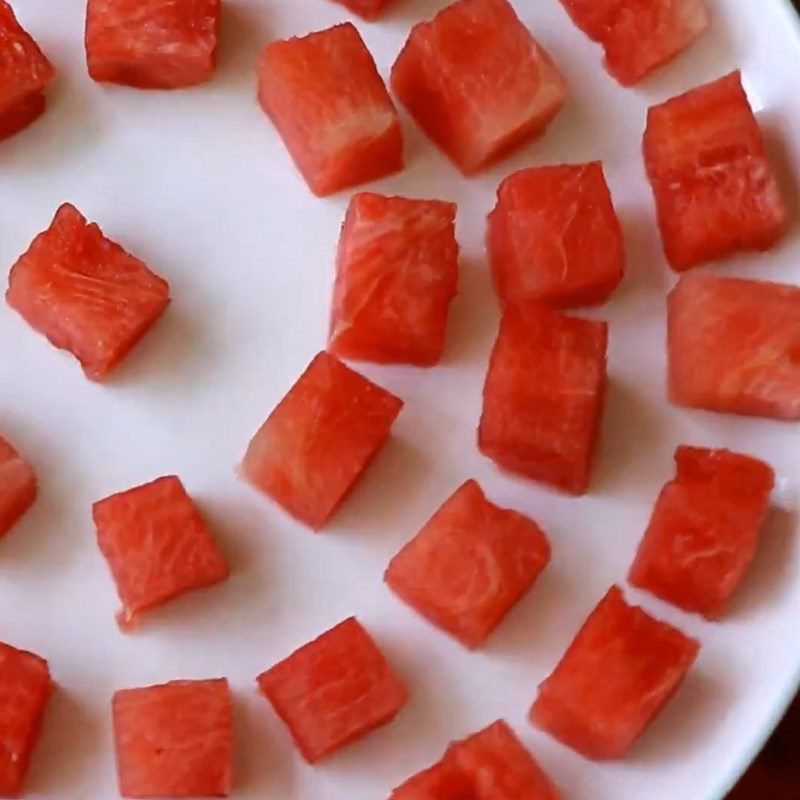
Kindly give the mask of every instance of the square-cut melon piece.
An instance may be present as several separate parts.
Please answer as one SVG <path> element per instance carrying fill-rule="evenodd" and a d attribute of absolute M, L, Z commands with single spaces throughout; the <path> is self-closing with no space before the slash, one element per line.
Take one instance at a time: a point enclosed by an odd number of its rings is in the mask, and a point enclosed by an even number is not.
<path fill-rule="evenodd" d="M 0 537 L 5 535 L 31 506 L 35 501 L 37 493 L 37 479 L 31 466 L 24 460 L 10 443 L 0 436 Z"/>
<path fill-rule="evenodd" d="M 334 0 L 363 18 L 370 21 L 375 20 L 379 17 L 392 0 Z"/>

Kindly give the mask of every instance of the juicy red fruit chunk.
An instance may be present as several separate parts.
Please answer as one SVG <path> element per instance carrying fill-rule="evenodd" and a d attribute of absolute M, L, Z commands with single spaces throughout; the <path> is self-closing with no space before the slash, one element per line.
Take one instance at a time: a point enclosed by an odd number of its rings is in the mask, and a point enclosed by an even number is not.
<path fill-rule="evenodd" d="M 582 165 L 565 165 L 528 169 L 513 174 L 500 184 L 496 206 L 488 218 L 487 247 L 497 293 L 503 303 L 538 301 L 557 308 L 604 303 L 622 279 L 624 271 L 624 252 L 622 231 L 614 209 L 601 164 L 595 162 Z"/>
<path fill-rule="evenodd" d="M 216 66 L 222 0 L 88 0 L 85 42 L 89 74 L 96 81 L 117 83 L 141 88 L 174 89 L 208 81 L 212 76 Z"/>
<path fill-rule="evenodd" d="M 392 0 L 334 0 L 367 20 L 376 20 Z"/>
<path fill-rule="evenodd" d="M 300 752 L 308 762 L 313 763 L 394 719 L 409 699 L 407 689 L 397 677 L 369 634 L 355 618 L 349 618 L 306 645 L 259 676 L 257 680 L 260 690 L 287 726 Z"/>
<path fill-rule="evenodd" d="M 35 501 L 37 493 L 37 480 L 32 468 L 6 440 L 0 437 L 0 537 L 5 536 Z"/>
<path fill-rule="evenodd" d="M 668 297 L 668 354 L 670 399 L 680 405 L 720 412 L 795 420 L 800 419 L 800 288 L 783 284 L 703 275 L 689 275 L 682 278 Z"/>
<path fill-rule="evenodd" d="M 773 172 L 766 155 L 763 137 L 742 86 L 740 73 L 735 72 L 714 82 L 697 88 L 650 109 L 643 143 L 645 163 L 656 201 L 659 225 L 666 255 L 674 270 L 683 271 L 712 260 L 725 258 L 738 252 L 769 249 L 784 234 L 787 212 Z"/>
<path fill-rule="evenodd" d="M 676 452 L 677 475 L 661 492 L 630 572 L 630 582 L 683 609 L 700 613 L 713 620 L 721 615 L 754 559 L 775 478 L 773 471 L 767 464 L 757 459 L 725 450 L 714 450 L 682 446 Z"/>
<path fill-rule="evenodd" d="M 315 529 L 321 528 L 337 509 L 389 436 L 392 425 L 403 405 L 401 400 L 346 366 L 333 356 L 325 352 L 317 355 L 303 374 L 270 415 L 251 441 L 241 466 L 242 475 L 249 483 L 272 499 L 298 520 Z"/>
<path fill-rule="evenodd" d="M 420 126 L 464 173 L 473 173 L 543 132 L 565 102 L 568 94 L 567 84 L 548 54 L 534 39 L 506 0 L 460 0 L 439 13 L 434 19 L 414 27 L 392 70 L 391 80 L 394 91 Z"/>
<path fill-rule="evenodd" d="M 550 546 L 545 535 L 535 522 L 515 511 L 501 508 L 488 501 L 477 482 L 469 480 L 455 492 L 402 550 L 393 558 L 386 572 L 385 579 L 394 592 L 421 614 L 471 648 L 482 644 L 516 603 L 531 587 L 550 559 Z"/>
<path fill-rule="evenodd" d="M 233 730 L 231 697 L 227 679 L 175 681 L 162 685 L 122 690 L 115 693 L 112 703 L 114 733 L 120 794 L 126 798 L 160 798 L 227 797 L 231 792 L 233 764 Z"/>
<path fill-rule="evenodd" d="M 228 578 L 229 570 L 195 505 L 176 476 L 167 476 L 98 501 L 93 506 L 93 516 L 100 550 L 108 562 L 123 606 L 118 618 L 123 629 L 135 626 L 141 614 L 161 605 L 189 591 L 209 587 Z"/>
<path fill-rule="evenodd" d="M 272 42 L 262 52 L 258 70 L 259 102 L 274 123 L 296 165 L 313 193 L 322 196 L 399 171 L 403 165 L 402 133 L 396 111 L 373 59 L 356 28 L 349 22 L 304 37 Z"/>
<path fill-rule="evenodd" d="M 628 605 L 619 588 L 613 586 L 586 621 L 555 670 L 539 687 L 539 693 L 530 713 L 532 723 L 552 735 L 564 744 L 591 759 L 614 759 L 624 756 L 678 689 L 699 652 L 699 644 L 668 624 L 655 620 L 638 607 Z"/>
<path fill-rule="evenodd" d="M 386 363 L 408 363 L 424 366 L 433 365 L 440 360 L 444 346 L 449 304 L 457 291 L 458 253 L 454 227 L 456 204 L 427 200 L 415 200 L 360 192 L 351 199 L 339 241 L 329 340 L 329 350 L 342 358 Z"/>

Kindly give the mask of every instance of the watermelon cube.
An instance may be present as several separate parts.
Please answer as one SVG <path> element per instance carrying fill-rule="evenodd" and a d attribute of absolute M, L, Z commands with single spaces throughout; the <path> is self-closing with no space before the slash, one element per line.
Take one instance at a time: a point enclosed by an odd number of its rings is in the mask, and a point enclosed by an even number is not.
<path fill-rule="evenodd" d="M 676 450 L 677 476 L 662 489 L 629 575 L 631 583 L 685 610 L 699 613 L 712 620 L 721 616 L 755 556 L 761 528 L 767 512 L 775 478 L 772 468 L 756 458 L 727 451 L 683 446 Z"/>
<path fill-rule="evenodd" d="M 623 278 L 625 258 L 621 226 L 615 212 L 601 162 L 587 164 L 552 166 L 522 170 L 505 179 L 500 186 L 495 207 L 488 217 L 487 246 L 496 291 L 503 303 L 539 301 L 556 308 L 599 304 L 605 302 Z"/>
<path fill-rule="evenodd" d="M 109 82 L 147 89 L 175 89 L 209 81 L 215 71 L 220 26 L 221 0 L 87 0 L 85 43 L 89 74 L 95 81 Z"/>
<path fill-rule="evenodd" d="M 401 551 L 392 560 L 385 574 L 385 580 L 395 593 L 423 616 L 471 648 L 480 646 L 533 584 L 550 559 L 550 545 L 545 535 L 536 523 L 518 512 L 499 507 L 488 501 L 477 481 L 469 480 L 455 492 Z"/>
<path fill-rule="evenodd" d="M 645 163 L 656 201 L 658 220 L 666 256 L 673 269 L 683 271 L 712 260 L 724 258 L 738 252 L 769 249 L 784 234 L 787 212 L 772 169 L 767 159 L 763 137 L 742 86 L 740 72 L 735 72 L 714 82 L 697 88 L 649 109 L 643 144 Z"/>
<path fill-rule="evenodd" d="M 378 727 L 391 721 L 408 701 L 408 690 L 398 678 L 370 635 L 355 618 L 349 618 L 298 650 L 259 676 L 257 680 L 259 688 L 288 728 L 299 751 L 309 763 L 313 763 L 360 738 Z"/>
<path fill-rule="evenodd" d="M 670 400 L 679 405 L 720 412 L 800 421 L 800 288 L 784 284 L 702 275 L 689 275 L 682 278 L 668 297 L 668 351 Z"/>
<path fill-rule="evenodd" d="M 31 36 L 20 25 L 10 5 L 4 0 L 0 0 L 0 140 L 7 138 L 27 127 L 44 112 L 46 103 L 45 89 L 55 78 L 56 71 Z"/>
<path fill-rule="evenodd" d="M 567 100 L 568 88 L 565 80 L 548 54 L 536 41 L 518 18 L 508 0 L 458 0 L 429 21 L 415 25 L 392 70 L 391 80 L 394 91 L 423 130 L 465 174 L 474 173 L 543 132 Z"/>
<path fill-rule="evenodd" d="M 334 513 L 388 438 L 392 425 L 403 405 L 401 400 L 343 364 L 332 355 L 322 352 L 316 356 L 303 374 L 270 415 L 251 441 L 241 466 L 241 473 L 249 483 L 272 499 L 298 520 L 314 529 L 320 529 Z"/>
<path fill-rule="evenodd" d="M 452 742 L 438 763 L 408 780 L 392 793 L 390 800 L 560 800 L 561 795 L 506 722 L 499 720 L 464 740 Z"/>
<path fill-rule="evenodd" d="M 98 501 L 92 506 L 99 548 L 108 562 L 123 606 L 118 618 L 122 629 L 135 627 L 141 615 L 189 591 L 209 587 L 227 579 L 229 571 L 194 503 L 177 477 L 167 476 Z"/>
<path fill-rule="evenodd" d="M 699 644 L 668 624 L 655 620 L 638 607 L 627 605 L 620 588 L 614 586 L 588 618 L 553 673 L 540 685 L 538 696 L 530 712 L 532 723 L 587 758 L 599 760 L 614 759 L 624 756 L 678 689 L 699 652 Z"/>
<path fill-rule="evenodd" d="M 53 688 L 47 662 L 37 655 L 0 643 L 0 797 L 17 797 L 22 794 L 31 758 L 39 737 L 46 706 Z"/>
<path fill-rule="evenodd" d="M 322 196 L 399 171 L 403 165 L 403 140 L 398 116 L 373 59 L 356 28 L 349 22 L 302 37 L 273 42 L 264 49 L 260 59 L 258 77 L 258 94 L 261 105 L 275 125 L 296 165 L 313 193 Z"/>
<path fill-rule="evenodd" d="M 328 350 L 340 357 L 384 363 L 408 363 L 423 366 L 433 365 L 440 360 L 444 346 L 448 307 L 457 290 L 458 270 L 458 247 L 455 237 L 455 204 L 430 200 L 416 200 L 360 192 L 351 199 L 339 241 Z"/>
<path fill-rule="evenodd" d="M 180 680 L 160 685 L 116 691 L 112 701 L 113 724 L 120 796 L 127 798 L 227 797 L 231 793 L 233 764 L 233 720 L 231 695 L 227 679 L 210 680 Z"/>
<path fill-rule="evenodd" d="M 483 391 L 483 409 L 478 433 L 479 449 L 502 468 L 577 495 L 584 494 L 588 488 L 606 392 L 606 361 L 608 326 L 604 323 L 560 315 L 541 306 L 529 304 L 507 307 L 501 321 L 500 330 L 492 353 Z"/>
<path fill-rule="evenodd" d="M 365 19 L 371 21 L 377 19 L 392 0 L 334 0 Z"/>
<path fill-rule="evenodd" d="M 35 501 L 37 493 L 37 480 L 32 468 L 6 440 L 0 437 L 0 537 L 5 535 L 31 506 Z"/>
<path fill-rule="evenodd" d="M 576 25 L 604 48 L 606 69 L 619 83 L 626 86 L 633 85 L 657 68 L 670 61 L 692 44 L 710 25 L 710 16 L 705 0 L 560 0 Z"/>
<path fill-rule="evenodd" d="M 97 225 L 89 222 L 72 205 L 64 204 L 58 210 L 49 228 L 36 237 L 28 250 L 11 269 L 6 300 L 33 328 L 46 336 L 54 346 L 71 352 L 79 361 L 88 377 L 100 381 L 116 367 L 165 310 L 169 302 L 168 283 L 150 271 L 145 264 L 105 237 Z"/>

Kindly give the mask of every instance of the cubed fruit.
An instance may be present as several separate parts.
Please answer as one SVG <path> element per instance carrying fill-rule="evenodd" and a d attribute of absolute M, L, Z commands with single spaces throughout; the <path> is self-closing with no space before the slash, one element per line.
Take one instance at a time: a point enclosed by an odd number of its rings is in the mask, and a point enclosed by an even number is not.
<path fill-rule="evenodd" d="M 286 725 L 303 757 L 312 763 L 362 737 L 376 728 L 393 720 L 408 700 L 408 690 L 397 677 L 371 637 L 355 618 L 349 618 L 306 645 L 259 676 L 257 680 L 260 690 Z"/>
<path fill-rule="evenodd" d="M 120 795 L 126 798 L 160 798 L 227 797 L 231 792 L 233 764 L 233 733 L 231 697 L 227 679 L 174 681 L 167 684 L 117 691 L 112 700 L 113 722 Z"/>
<path fill-rule="evenodd" d="M 202 83 L 212 78 L 216 65 L 222 0 L 88 0 L 85 43 L 89 73 L 94 80 L 151 89 L 173 89 Z"/>
<path fill-rule="evenodd" d="M 464 173 L 473 173 L 543 132 L 565 102 L 568 94 L 568 85 L 548 54 L 536 41 L 518 18 L 508 0 L 458 0 L 431 20 L 415 25 L 392 70 L 391 80 L 394 91 L 423 130 L 455 163 Z"/>
<path fill-rule="evenodd" d="M 29 249 L 11 269 L 6 297 L 9 304 L 36 330 L 45 335 L 52 344 L 73 354 L 82 365 L 87 376 L 100 381 L 116 367 L 165 310 L 169 302 L 169 285 L 118 245 L 106 238 L 96 224 L 90 223 L 72 205 L 66 204 L 59 208 L 49 228 L 35 238 Z"/>
<path fill-rule="evenodd" d="M 740 72 L 735 72 L 723 78 L 685 93 L 649 110 L 644 142 L 645 163 L 656 201 L 659 225 L 666 255 L 672 269 L 683 271 L 712 260 L 724 258 L 740 251 L 765 250 L 774 245 L 784 232 L 787 213 L 772 169 L 767 159 L 762 135 L 741 83 Z"/>
<path fill-rule="evenodd" d="M 606 359 L 608 328 L 606 323 L 564 316 L 538 305 L 507 306 L 491 357 L 483 392 L 483 409 L 478 434 L 480 450 L 502 468 L 575 494 L 584 494 L 588 488 L 606 392 Z"/>
<path fill-rule="evenodd" d="M 44 90 L 55 78 L 55 70 L 31 36 L 21 27 L 10 5 L 4 0 L 0 0 L 0 141 L 18 132 L 29 125 L 44 112 L 46 103 Z"/>
<path fill-rule="evenodd" d="M 503 303 L 539 301 L 558 308 L 604 303 L 623 278 L 625 257 L 622 232 L 600 162 L 581 165 L 565 165 L 527 169 L 511 175 L 500 185 L 495 208 L 488 217 L 487 246 L 496 290 Z"/>
<path fill-rule="evenodd" d="M 258 80 L 260 104 L 275 125 L 297 167 L 314 193 L 322 196 L 396 172 L 403 167 L 403 141 L 398 116 L 373 59 L 357 30 L 352 24 L 346 23 L 302 37 L 273 42 L 264 49 L 260 59 Z"/>
<path fill-rule="evenodd" d="M 481 645 L 531 586 L 550 560 L 550 546 L 545 535 L 535 522 L 515 511 L 501 508 L 488 501 L 477 481 L 469 480 L 456 491 L 390 563 L 385 578 L 390 587 L 415 610 L 471 648 Z"/>
<path fill-rule="evenodd" d="M 4 536 L 30 507 L 36 499 L 37 491 L 37 480 L 32 468 L 6 440 L 0 437 L 0 537 Z"/>
<path fill-rule="evenodd" d="M 578 27 L 604 47 L 607 71 L 622 85 L 633 85 L 655 69 L 668 62 L 691 45 L 710 25 L 710 16 L 705 0 L 561 0 L 562 4 Z"/>
<path fill-rule="evenodd" d="M 623 757 L 678 689 L 699 652 L 699 644 L 668 624 L 655 620 L 638 607 L 628 605 L 618 587 L 612 587 L 586 621 L 555 670 L 539 687 L 539 693 L 530 713 L 532 723 L 588 758 L 601 760 Z"/>
<path fill-rule="evenodd" d="M 698 612 L 711 619 L 718 618 L 723 612 L 754 558 L 774 483 L 774 471 L 763 461 L 728 451 L 681 446 L 675 453 L 677 477 L 665 485 L 658 499 L 629 575 L 631 583 L 687 611 Z"/>
<path fill-rule="evenodd" d="M 373 20 L 377 19 L 392 0 L 334 0 L 366 20 Z"/>
<path fill-rule="evenodd" d="M 329 351 L 343 358 L 384 363 L 408 363 L 424 366 L 436 364 L 441 357 L 444 346 L 448 307 L 457 290 L 458 254 L 454 225 L 456 204 L 437 201 L 415 200 L 360 192 L 351 199 L 339 241 L 329 340 Z"/>
<path fill-rule="evenodd" d="M 484 729 L 463 740 L 452 742 L 438 763 L 408 780 L 392 793 L 390 800 L 560 800 L 560 793 L 523 745 L 510 727 L 502 720 L 498 720 Z"/>
<path fill-rule="evenodd" d="M 303 374 L 270 415 L 251 441 L 241 466 L 241 474 L 252 485 L 267 495 L 297 519 L 314 529 L 320 529 L 336 510 L 388 438 L 393 423 L 403 405 L 401 400 L 343 364 L 332 355 L 322 352 L 316 356 Z"/>
<path fill-rule="evenodd" d="M 702 275 L 689 275 L 682 278 L 668 297 L 668 350 L 670 399 L 679 405 L 721 412 L 800 421 L 800 288 L 784 284 Z"/>
<path fill-rule="evenodd" d="M 229 574 L 228 567 L 212 539 L 204 521 L 179 479 L 174 476 L 167 476 L 96 502 L 93 506 L 93 515 L 99 547 L 110 567 L 123 606 L 118 618 L 123 629 L 135 626 L 140 615 L 189 591 L 208 587 L 225 580 Z"/>

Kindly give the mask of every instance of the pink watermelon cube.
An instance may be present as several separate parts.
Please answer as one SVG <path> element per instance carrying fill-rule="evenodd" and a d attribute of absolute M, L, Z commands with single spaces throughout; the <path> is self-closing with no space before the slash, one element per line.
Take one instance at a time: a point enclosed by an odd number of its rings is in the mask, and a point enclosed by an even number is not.
<path fill-rule="evenodd" d="M 392 559 L 384 578 L 395 593 L 423 616 L 471 648 L 481 646 L 514 605 L 531 587 L 550 559 L 550 545 L 545 535 L 536 523 L 518 512 L 499 507 L 488 501 L 477 481 L 469 480 L 455 492 L 401 551 Z"/>
<path fill-rule="evenodd" d="M 507 0 L 458 0 L 438 14 L 433 20 L 416 24 L 392 69 L 391 80 L 394 91 L 426 134 L 467 174 L 475 172 L 543 132 L 567 100 L 568 88 L 565 80 L 546 51 L 536 41 L 522 23 Z"/>
<path fill-rule="evenodd" d="M 363 18 L 370 21 L 375 20 L 379 17 L 392 0 L 334 0 Z"/>
<path fill-rule="evenodd" d="M 231 696 L 227 679 L 173 681 L 167 684 L 117 691 L 112 700 L 113 722 L 120 795 L 125 798 L 161 798 L 226 797 L 231 793 L 233 765 L 233 720 Z"/>
<path fill-rule="evenodd" d="M 108 562 L 123 606 L 118 616 L 121 627 L 128 629 L 135 627 L 141 615 L 189 591 L 209 587 L 227 579 L 229 570 L 194 503 L 177 476 L 168 476 L 97 501 L 93 506 L 93 516 L 100 550 Z"/>
<path fill-rule="evenodd" d="M 348 367 L 328 353 L 322 352 L 316 356 L 303 374 L 270 415 L 251 441 L 241 466 L 241 473 L 249 483 L 272 499 L 294 517 L 314 529 L 320 529 L 334 513 L 388 438 L 393 424 L 403 405 L 401 400 Z"/>
<path fill-rule="evenodd" d="M 457 290 L 458 272 L 458 247 L 455 237 L 455 204 L 430 200 L 416 200 L 360 192 L 351 199 L 339 241 L 328 350 L 340 357 L 382 363 L 407 363 L 425 366 L 437 364 L 443 352 L 449 305 Z"/>
<path fill-rule="evenodd" d="M 800 419 L 800 288 L 783 284 L 703 275 L 689 275 L 682 278 L 668 297 L 668 354 L 670 399 L 680 405 L 720 412 L 795 420 Z"/>
<path fill-rule="evenodd" d="M 752 457 L 727 451 L 681 446 L 675 453 L 677 476 L 662 489 L 630 573 L 631 583 L 685 610 L 699 613 L 711 619 L 720 617 L 754 559 L 775 479 L 773 470 L 764 462 Z"/>
<path fill-rule="evenodd" d="M 588 758 L 599 760 L 620 758 L 625 755 L 678 689 L 699 652 L 699 644 L 668 624 L 655 620 L 638 607 L 628 605 L 619 587 L 612 587 L 586 621 L 555 670 L 539 687 L 539 693 L 529 715 L 533 724 Z"/>
<path fill-rule="evenodd" d="M 559 308 L 600 304 L 606 301 L 623 278 L 625 257 L 622 232 L 600 162 L 587 164 L 551 166 L 522 170 L 505 179 L 500 186 L 495 207 L 488 218 L 487 247 L 497 293 L 503 303 L 538 301 Z"/>
<path fill-rule="evenodd" d="M 5 535 L 31 506 L 35 501 L 37 493 L 37 480 L 32 468 L 6 440 L 0 437 L 0 537 Z"/>
<path fill-rule="evenodd" d="M 373 59 L 357 30 L 352 24 L 346 23 L 302 37 L 273 42 L 265 48 L 260 58 L 258 79 L 260 104 L 275 125 L 297 167 L 314 194 L 322 196 L 399 171 L 403 165 L 402 133 L 396 111 Z"/>
<path fill-rule="evenodd" d="M 606 392 L 606 360 L 608 329 L 605 323 L 560 315 L 541 306 L 527 305 L 506 307 L 490 361 L 483 392 L 483 409 L 478 433 L 479 449 L 502 468 L 577 495 L 584 494 L 588 488 Z"/>

